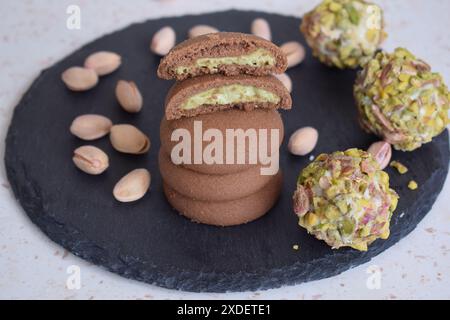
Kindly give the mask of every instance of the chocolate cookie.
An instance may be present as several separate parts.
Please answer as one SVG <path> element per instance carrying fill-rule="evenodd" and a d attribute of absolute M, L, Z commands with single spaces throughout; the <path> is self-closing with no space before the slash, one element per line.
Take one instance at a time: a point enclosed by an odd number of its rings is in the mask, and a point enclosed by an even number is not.
<path fill-rule="evenodd" d="M 212 175 L 202 174 L 173 164 L 168 156 L 160 148 L 159 157 L 159 166 L 161 175 L 163 179 L 168 185 L 179 193 L 185 196 L 196 200 L 209 201 L 222 201 L 238 199 L 254 193 L 263 188 L 273 177 L 269 175 L 261 175 L 261 170 L 260 166 L 255 166 L 247 170 L 238 173 L 225 175 Z"/>
<path fill-rule="evenodd" d="M 243 109 L 249 111 L 256 109 L 290 109 L 292 105 L 292 100 L 288 91 L 282 83 L 278 79 L 273 76 L 254 77 L 245 75 L 234 76 L 228 77 L 220 75 L 206 75 L 175 83 L 168 93 L 165 103 L 165 113 L 168 120 L 178 119 L 182 117 L 190 117 L 234 108 Z"/>
<path fill-rule="evenodd" d="M 246 197 L 235 200 L 218 202 L 213 202 L 193 200 L 178 193 L 164 182 L 164 190 L 167 200 L 175 209 L 188 218 L 196 222 L 219 226 L 229 226 L 247 223 L 259 218 L 268 212 L 276 202 L 280 193 L 282 185 L 282 174 L 280 171 L 277 175 L 272 177 L 270 182 L 262 189 L 255 193 Z"/>
<path fill-rule="evenodd" d="M 191 137 L 190 146 L 191 151 L 190 156 L 191 161 L 190 164 L 182 164 L 183 167 L 206 174 L 218 175 L 236 173 L 258 165 L 250 163 L 249 158 L 249 145 L 247 139 L 245 149 L 245 164 L 226 164 L 226 157 L 227 153 L 225 144 L 223 145 L 222 160 L 222 164 L 215 163 L 211 164 L 204 163 L 200 164 L 194 164 L 194 122 L 197 121 L 202 124 L 202 134 L 210 129 L 216 129 L 221 132 L 225 138 L 227 129 L 241 129 L 245 131 L 249 129 L 255 129 L 258 133 L 260 129 L 267 129 L 267 135 L 268 155 L 272 155 L 271 148 L 271 129 L 278 129 L 279 137 L 279 142 L 276 143 L 277 151 L 283 140 L 284 134 L 284 126 L 280 114 L 275 110 L 258 109 L 251 112 L 235 109 L 217 113 L 200 115 L 196 117 L 184 118 L 169 121 L 163 118 L 161 122 L 160 131 L 161 147 L 167 155 L 171 154 L 174 147 L 181 142 L 171 140 L 172 133 L 178 129 L 186 129 Z M 235 140 L 234 149 L 235 160 L 238 152 L 238 145 Z M 202 143 L 202 151 L 212 142 L 208 141 Z"/>
<path fill-rule="evenodd" d="M 279 47 L 271 42 L 256 36 L 242 33 L 222 32 L 199 36 L 185 41 L 173 48 L 162 60 L 158 69 L 158 76 L 163 79 L 171 79 L 184 80 L 190 77 L 194 77 L 207 74 L 221 74 L 229 76 L 241 74 L 247 74 L 255 76 L 269 75 L 275 73 L 283 73 L 287 67 L 287 61 L 286 57 Z"/>

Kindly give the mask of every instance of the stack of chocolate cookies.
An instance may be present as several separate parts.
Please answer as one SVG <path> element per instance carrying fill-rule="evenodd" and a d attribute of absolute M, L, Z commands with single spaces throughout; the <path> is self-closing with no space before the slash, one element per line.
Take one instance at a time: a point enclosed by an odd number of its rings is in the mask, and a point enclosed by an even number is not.
<path fill-rule="evenodd" d="M 292 102 L 289 92 L 272 74 L 285 72 L 287 65 L 286 57 L 276 45 L 256 36 L 238 33 L 215 33 L 197 37 L 186 41 L 173 48 L 162 60 L 158 69 L 158 77 L 165 79 L 176 79 L 177 81 L 168 93 L 165 104 L 165 114 L 160 127 L 161 148 L 159 155 L 160 170 L 164 183 L 164 191 L 170 204 L 183 215 L 197 222 L 221 226 L 237 225 L 257 219 L 269 211 L 276 201 L 281 189 L 282 175 L 278 168 L 279 149 L 284 135 L 284 126 L 277 109 L 291 109 Z"/>

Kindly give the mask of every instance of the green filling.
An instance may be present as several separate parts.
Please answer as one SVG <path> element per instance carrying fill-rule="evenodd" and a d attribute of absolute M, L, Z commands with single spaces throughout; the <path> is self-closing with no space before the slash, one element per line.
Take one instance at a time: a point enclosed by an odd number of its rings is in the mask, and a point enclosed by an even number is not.
<path fill-rule="evenodd" d="M 219 57 L 215 58 L 211 57 L 198 59 L 193 66 L 181 66 L 176 68 L 176 73 L 180 75 L 181 74 L 189 73 L 193 68 L 207 68 L 213 73 L 218 71 L 219 66 L 224 65 L 230 65 L 234 64 L 252 66 L 256 67 L 271 66 L 275 65 L 275 59 L 271 53 L 267 50 L 260 48 L 251 53 L 247 55 L 244 55 L 232 57 Z"/>
<path fill-rule="evenodd" d="M 276 104 L 280 102 L 280 97 L 273 93 L 263 89 L 252 86 L 248 86 L 237 84 L 233 84 L 231 85 L 223 86 L 207 90 L 190 97 L 181 105 L 181 109 L 185 110 L 189 110 L 197 108 L 203 105 L 222 105 L 244 103 L 254 102 L 257 103 L 263 103 L 263 102 Z"/>

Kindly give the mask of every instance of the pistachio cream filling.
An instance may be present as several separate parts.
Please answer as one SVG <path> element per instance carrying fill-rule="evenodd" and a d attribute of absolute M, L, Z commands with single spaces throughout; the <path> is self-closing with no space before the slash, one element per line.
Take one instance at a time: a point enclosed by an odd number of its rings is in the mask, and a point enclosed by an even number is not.
<path fill-rule="evenodd" d="M 203 105 L 222 105 L 253 102 L 258 103 L 271 103 L 276 104 L 280 102 L 280 97 L 269 91 L 253 86 L 249 86 L 237 84 L 222 86 L 203 91 L 188 98 L 185 102 L 181 104 L 181 109 L 185 110 L 189 110 L 197 108 Z"/>
<path fill-rule="evenodd" d="M 245 55 L 229 57 L 211 57 L 198 59 L 193 66 L 181 66 L 176 68 L 176 73 L 179 75 L 189 73 L 192 69 L 197 68 L 207 68 L 213 72 L 217 72 L 220 65 L 230 65 L 234 64 L 252 66 L 256 67 L 271 66 L 275 65 L 276 61 L 274 57 L 268 50 L 260 48 L 256 50 L 249 54 Z"/>

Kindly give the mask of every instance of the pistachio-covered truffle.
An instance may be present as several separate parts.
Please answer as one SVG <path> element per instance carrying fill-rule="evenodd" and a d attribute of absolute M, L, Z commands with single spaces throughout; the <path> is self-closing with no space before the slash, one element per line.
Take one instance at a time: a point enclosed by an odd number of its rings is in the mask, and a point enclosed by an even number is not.
<path fill-rule="evenodd" d="M 411 151 L 430 141 L 444 130 L 449 122 L 448 115 L 450 97 L 449 92 L 440 74 L 432 72 L 428 64 L 417 58 L 407 50 L 402 48 L 397 48 L 392 54 L 381 52 L 377 53 L 375 57 L 367 63 L 358 75 L 354 88 L 355 99 L 360 113 L 360 121 L 364 129 L 383 138 L 398 150 Z"/>
<path fill-rule="evenodd" d="M 368 61 L 374 54 L 386 37 L 386 34 L 383 29 L 384 26 L 382 9 L 378 6 L 361 0 L 324 0 L 321 4 L 303 17 L 302 23 L 300 28 L 312 50 L 314 55 L 323 63 L 340 68 L 354 68 Z"/>
<path fill-rule="evenodd" d="M 368 152 L 356 149 L 350 149 L 343 152 L 335 152 L 331 154 L 321 154 L 301 172 L 297 182 L 297 188 L 293 197 L 294 211 L 299 217 L 299 225 L 305 228 L 318 239 L 323 240 L 334 249 L 347 246 L 362 251 L 366 251 L 369 245 L 378 238 L 387 239 L 390 231 L 389 227 L 392 214 L 397 205 L 398 197 L 395 191 L 389 188 L 389 175 L 380 169 L 378 164 Z"/>

